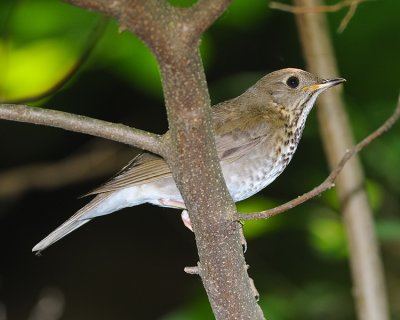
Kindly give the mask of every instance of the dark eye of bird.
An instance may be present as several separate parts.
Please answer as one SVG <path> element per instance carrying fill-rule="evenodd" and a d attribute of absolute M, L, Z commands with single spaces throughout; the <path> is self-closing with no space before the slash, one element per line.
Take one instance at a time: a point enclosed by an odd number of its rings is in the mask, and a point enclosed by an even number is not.
<path fill-rule="evenodd" d="M 290 76 L 292 77 L 289 77 L 286 83 L 289 87 L 295 89 L 293 88 L 297 88 L 299 84 L 299 80 L 298 77 L 294 76 Z"/>

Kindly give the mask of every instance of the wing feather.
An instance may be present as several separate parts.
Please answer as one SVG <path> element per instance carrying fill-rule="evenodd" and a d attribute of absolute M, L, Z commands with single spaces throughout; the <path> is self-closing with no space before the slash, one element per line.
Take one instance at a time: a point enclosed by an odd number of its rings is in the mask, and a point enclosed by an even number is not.
<path fill-rule="evenodd" d="M 86 194 L 84 196 L 98 194 L 122 189 L 128 186 L 133 186 L 139 184 L 148 183 L 167 177 L 171 177 L 172 175 L 168 165 L 161 157 L 147 153 L 141 153 L 136 157 L 126 166 L 112 178 L 108 182 Z"/>
<path fill-rule="evenodd" d="M 268 113 L 262 106 L 256 105 L 239 111 L 240 106 L 233 107 L 234 103 L 232 102 L 229 104 L 223 103 L 216 106 L 213 114 L 214 124 L 214 129 L 216 136 L 216 145 L 219 157 L 221 161 L 231 162 L 236 160 L 249 152 L 260 144 L 271 138 L 271 136 L 276 130 L 270 126 L 272 125 L 282 128 L 283 120 L 279 118 L 271 119 L 271 117 L 276 117 L 274 113 Z"/>

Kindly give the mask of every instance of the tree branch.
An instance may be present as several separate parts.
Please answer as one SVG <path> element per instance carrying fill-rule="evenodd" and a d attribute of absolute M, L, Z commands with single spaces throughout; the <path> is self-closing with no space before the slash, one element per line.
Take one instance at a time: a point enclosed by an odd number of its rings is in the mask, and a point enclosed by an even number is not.
<path fill-rule="evenodd" d="M 188 210 L 195 235 L 199 257 L 199 273 L 209 298 L 216 319 L 265 319 L 255 299 L 252 288 L 252 283 L 248 275 L 240 239 L 240 230 L 238 224 L 233 221 L 236 213 L 235 207 L 225 184 L 219 163 L 212 129 L 210 102 L 206 80 L 199 52 L 199 42 L 202 32 L 219 16 L 230 1 L 226 0 L 203 0 L 191 8 L 180 8 L 171 6 L 167 1 L 155 0 L 117 0 L 113 1 L 101 0 L 68 0 L 69 2 L 80 6 L 97 10 L 115 17 L 124 28 L 134 33 L 145 42 L 152 51 L 159 63 L 169 125 L 170 130 L 163 141 L 167 145 L 165 157 Z"/>
<path fill-rule="evenodd" d="M 196 29 L 196 33 L 201 35 L 225 10 L 228 6 L 232 0 L 224 0 L 220 1 L 210 0 L 201 0 L 191 7 L 186 10 L 186 19 L 191 22 L 192 26 Z"/>
<path fill-rule="evenodd" d="M 340 33 L 344 31 L 351 19 L 354 15 L 357 8 L 359 4 L 369 0 L 343 0 L 335 4 L 327 5 L 303 6 L 295 6 L 273 1 L 270 4 L 270 8 L 279 10 L 289 12 L 296 14 L 310 13 L 321 12 L 335 12 L 340 10 L 345 7 L 349 6 L 349 9 L 345 16 L 342 20 L 338 28 L 338 32 Z"/>
<path fill-rule="evenodd" d="M 361 164 L 357 156 L 354 156 L 342 171 L 337 180 L 337 191 L 342 208 L 342 216 L 348 239 L 350 263 L 353 282 L 353 290 L 358 318 L 365 320 L 384 320 L 389 318 L 384 276 L 379 250 L 379 246 L 376 238 L 372 210 L 369 204 L 364 184 L 364 176 Z M 319 119 L 321 136 L 330 168 L 333 168 L 340 159 L 342 153 L 353 145 L 353 137 L 340 90 L 331 90 L 320 97 L 318 101 L 317 113 Z M 305 13 L 295 15 L 300 35 L 301 41 L 306 62 L 310 71 L 323 77 L 329 75 L 338 75 L 338 69 L 325 15 L 321 13 Z M 306 6 L 310 8 L 323 4 L 322 0 L 293 0 L 297 6 Z"/>
<path fill-rule="evenodd" d="M 137 129 L 128 126 L 95 119 L 79 115 L 59 111 L 20 105 L 4 104 L 0 104 L 0 119 L 37 124 L 60 128 L 71 131 L 83 133 L 115 141 L 140 148 L 163 156 L 164 153 L 161 140 L 161 136 Z"/>
<path fill-rule="evenodd" d="M 107 0 L 65 0 L 68 2 L 77 6 L 88 9 L 98 11 L 114 18 L 120 23 L 122 28 L 128 30 L 140 38 L 152 51 L 158 60 L 162 57 L 165 59 L 169 56 L 171 46 L 181 46 L 187 43 L 186 39 L 188 35 L 192 35 L 191 29 L 183 26 L 184 22 L 182 14 L 184 8 L 173 7 L 166 0 L 116 0 L 111 2 Z M 179 34 L 180 38 L 176 38 Z"/>
<path fill-rule="evenodd" d="M 284 204 L 269 210 L 266 210 L 261 212 L 245 214 L 238 214 L 238 220 L 255 220 L 266 219 L 284 212 L 297 206 L 319 195 L 330 188 L 334 187 L 334 182 L 348 161 L 357 153 L 391 128 L 400 117 L 400 94 L 399 96 L 397 106 L 393 114 L 377 129 L 352 148 L 348 150 L 337 165 L 331 172 L 327 178 L 319 185 L 308 192 Z"/>

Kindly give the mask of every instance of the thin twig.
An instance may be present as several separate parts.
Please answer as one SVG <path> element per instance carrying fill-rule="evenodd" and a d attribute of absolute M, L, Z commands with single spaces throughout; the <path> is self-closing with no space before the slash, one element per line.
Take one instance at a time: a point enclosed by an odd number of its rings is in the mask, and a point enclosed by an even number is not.
<path fill-rule="evenodd" d="M 310 7 L 302 6 L 297 6 L 289 5 L 278 2 L 270 2 L 270 8 L 292 13 L 295 14 L 313 13 L 330 12 L 336 12 L 346 7 L 350 7 L 344 18 L 342 20 L 339 26 L 338 31 L 340 33 L 344 31 L 354 14 L 357 8 L 360 3 L 368 1 L 369 0 L 345 0 L 332 5 L 322 5 Z"/>
<path fill-rule="evenodd" d="M 305 6 L 301 6 L 289 5 L 277 2 L 270 2 L 270 8 L 292 13 L 295 14 L 311 13 L 332 12 L 336 12 L 346 7 L 353 5 L 357 5 L 368 0 L 345 0 L 332 5 L 321 5 L 310 7 Z"/>
<path fill-rule="evenodd" d="M 400 94 L 399 96 L 397 105 L 393 114 L 377 129 L 352 148 L 346 151 L 346 152 L 340 161 L 325 180 L 319 185 L 310 191 L 284 204 L 269 210 L 255 213 L 246 214 L 238 213 L 239 220 L 255 220 L 266 219 L 286 211 L 303 203 L 317 196 L 323 192 L 333 187 L 334 187 L 334 182 L 337 177 L 347 162 L 351 158 L 369 144 L 380 136 L 385 132 L 390 129 L 399 118 L 400 116 Z"/>
<path fill-rule="evenodd" d="M 337 30 L 339 32 L 337 33 L 342 33 L 346 28 L 350 21 L 354 15 L 359 4 L 359 2 L 353 1 L 350 5 L 349 9 L 345 16 L 340 23 L 340 24 Z"/>
<path fill-rule="evenodd" d="M 37 124 L 60 128 L 71 131 L 83 133 L 104 138 L 137 147 L 163 156 L 163 146 L 161 140 L 161 136 L 127 126 L 122 124 L 118 124 L 65 112 L 22 105 L 0 104 L 0 119 Z"/>

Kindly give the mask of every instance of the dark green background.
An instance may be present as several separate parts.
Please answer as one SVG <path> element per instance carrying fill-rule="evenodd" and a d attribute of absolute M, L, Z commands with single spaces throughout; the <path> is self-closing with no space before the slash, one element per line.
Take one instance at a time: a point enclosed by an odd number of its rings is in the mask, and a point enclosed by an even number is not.
<path fill-rule="evenodd" d="M 8 319 L 28 319 L 41 296 L 50 292 L 62 295 L 65 299 L 64 320 L 102 319 L 213 319 L 199 278 L 184 273 L 183 268 L 198 262 L 193 235 L 183 227 L 177 211 L 147 205 L 125 209 L 118 213 L 97 219 L 65 238 L 37 257 L 31 253 L 32 246 L 88 201 L 77 198 L 109 177 L 105 177 L 49 190 L 33 189 L 11 198 L 0 198 L 0 310 L 6 310 Z M 260 303 L 269 319 L 355 319 L 345 235 L 334 189 L 278 217 L 245 225 L 249 247 L 246 257 L 251 274 L 261 295 Z M 159 133 L 165 132 L 167 125 L 159 76 L 155 62 L 143 45 L 126 32 L 119 35 L 117 23 L 111 22 L 89 59 L 63 89 L 36 105 L 118 122 Z M 362 138 L 384 121 L 395 107 L 400 85 L 400 2 L 396 0 L 362 2 L 343 34 L 335 32 L 348 9 L 329 14 L 329 22 L 341 76 L 347 79 L 344 88 L 346 105 L 357 141 Z M 267 72 L 286 67 L 304 67 L 295 21 L 291 14 L 269 9 L 267 0 L 237 0 L 204 36 L 202 50 L 212 103 L 236 96 Z M 70 48 L 66 55 L 70 61 L 76 60 L 99 16 L 57 1 L 8 1 L 0 2 L 0 43 L 10 43 L 9 61 L 0 72 L 1 82 L 23 62 L 12 63 L 11 56 L 28 46 L 50 40 Z M 374 211 L 386 274 L 393 319 L 400 319 L 400 123 L 389 132 L 362 152 L 361 157 L 367 177 L 366 182 Z M 0 121 L 0 173 L 24 165 L 59 161 L 71 155 L 86 152 L 90 144 L 101 139 L 51 128 Z M 264 209 L 291 199 L 305 192 L 323 180 L 328 171 L 319 136 L 315 112 L 309 118 L 303 138 L 296 155 L 287 170 L 270 186 L 258 195 L 239 206 L 242 211 Z M 28 78 L 36 84 L 48 68 L 43 64 L 26 68 L 21 75 L 21 84 Z M 63 69 L 51 70 L 55 79 L 63 76 Z M 23 98 L 26 87 L 15 88 Z M 25 63 L 36 63 L 34 53 Z M 7 97 L 0 84 L 1 96 Z"/>

